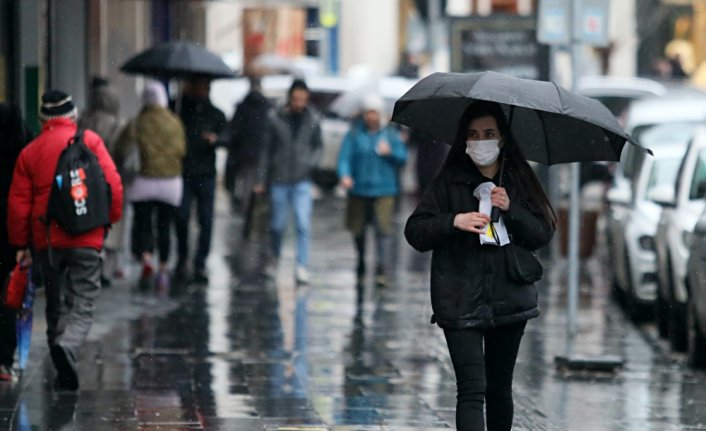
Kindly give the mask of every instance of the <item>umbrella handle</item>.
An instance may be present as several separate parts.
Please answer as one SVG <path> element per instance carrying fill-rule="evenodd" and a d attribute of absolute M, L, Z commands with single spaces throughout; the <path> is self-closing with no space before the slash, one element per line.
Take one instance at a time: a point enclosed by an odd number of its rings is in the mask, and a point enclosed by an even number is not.
<path fill-rule="evenodd" d="M 507 146 L 502 153 L 502 157 L 500 169 L 499 182 L 498 187 L 502 186 L 506 158 Z M 496 223 L 500 220 L 500 213 L 501 209 L 499 207 L 493 206 L 491 212 L 491 222 Z M 512 122 L 514 114 L 514 105 L 510 105 L 510 108 L 508 122 L 508 133 L 511 133 Z"/>
<path fill-rule="evenodd" d="M 500 217 L 500 208 L 496 206 L 493 206 L 491 212 L 491 221 L 492 223 L 496 223 L 499 221 Z"/>

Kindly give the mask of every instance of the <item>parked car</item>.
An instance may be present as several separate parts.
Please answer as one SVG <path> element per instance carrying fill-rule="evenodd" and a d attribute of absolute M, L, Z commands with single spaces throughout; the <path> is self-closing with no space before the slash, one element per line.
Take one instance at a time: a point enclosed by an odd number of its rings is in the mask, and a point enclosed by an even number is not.
<path fill-rule="evenodd" d="M 634 77 L 616 76 L 585 76 L 580 79 L 577 90 L 581 94 L 598 100 L 608 107 L 611 111 L 620 121 L 624 121 L 624 115 L 631 102 L 648 97 L 663 96 L 667 94 L 667 88 L 664 84 L 650 79 Z"/>
<path fill-rule="evenodd" d="M 700 126 L 695 130 L 693 139 L 682 162 L 674 187 L 657 187 L 649 197 L 663 207 L 655 238 L 657 260 L 658 286 L 655 311 L 657 324 L 660 334 L 668 336 L 673 349 L 683 351 L 686 347 L 686 307 L 688 294 L 685 283 L 687 262 L 689 255 L 689 240 L 698 219 L 706 206 L 704 199 L 706 195 L 706 127 Z"/>
<path fill-rule="evenodd" d="M 624 129 L 636 140 L 640 142 L 641 134 L 654 125 L 665 124 L 701 123 L 706 122 L 706 93 L 690 87 L 675 87 L 669 89 L 665 95 L 658 97 L 648 97 L 631 103 L 625 115 Z M 620 163 L 615 172 L 615 180 L 617 184 L 624 183 L 631 189 L 631 182 L 646 153 L 631 145 L 625 145 L 621 157 Z"/>
<path fill-rule="evenodd" d="M 690 251 L 687 266 L 686 286 L 688 291 L 687 308 L 687 355 L 689 363 L 694 367 L 706 368 L 706 211 L 703 211 L 695 226 L 690 243 Z"/>
<path fill-rule="evenodd" d="M 642 158 L 642 164 L 638 167 L 631 194 L 625 187 L 614 186 L 607 193 L 609 207 L 606 220 L 607 238 L 613 269 L 613 285 L 631 318 L 640 319 L 649 315 L 656 297 L 657 280 L 654 238 L 662 207 L 646 197 L 658 186 L 673 186 L 681 161 L 684 156 L 693 128 L 668 124 L 653 126 L 644 132 L 640 142 L 653 150 L 655 156 Z"/>

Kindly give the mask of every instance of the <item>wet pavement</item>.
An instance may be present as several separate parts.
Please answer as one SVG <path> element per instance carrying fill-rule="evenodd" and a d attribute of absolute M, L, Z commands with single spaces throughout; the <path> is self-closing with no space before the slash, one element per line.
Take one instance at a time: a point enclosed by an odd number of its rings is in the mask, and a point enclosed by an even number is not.
<path fill-rule="evenodd" d="M 208 262 L 211 278 L 208 287 L 191 286 L 180 300 L 162 300 L 133 294 L 128 284 L 119 284 L 103 292 L 89 341 L 80 357 L 81 390 L 76 394 L 50 390 L 53 373 L 45 345 L 42 299 L 36 304 L 35 332 L 28 370 L 15 384 L 0 384 L 0 429 L 153 430 L 435 430 L 454 429 L 455 383 L 442 332 L 429 323 L 428 279 L 429 255 L 416 254 L 399 235 L 394 243 L 392 284 L 383 288 L 373 287 L 371 276 L 363 286 L 355 286 L 355 257 L 351 240 L 342 229 L 343 200 L 329 199 L 316 203 L 310 286 L 295 286 L 292 234 L 288 235 L 276 280 L 262 278 L 257 244 L 240 241 L 241 218 L 231 217 L 225 207 L 218 206 L 212 256 Z M 566 268 L 564 260 L 547 261 L 548 275 L 540 290 L 543 316 L 530 322 L 525 334 L 515 373 L 515 430 L 706 430 L 706 374 L 688 369 L 682 356 L 670 353 L 649 324 L 634 326 L 610 300 L 604 259 L 594 258 L 584 265 L 580 302 L 579 333 L 572 352 L 592 357 L 605 354 L 618 355 L 626 361 L 625 367 L 614 374 L 557 372 L 553 358 L 566 352 L 565 286 Z M 399 231 L 413 203 L 404 201 L 399 216 Z"/>

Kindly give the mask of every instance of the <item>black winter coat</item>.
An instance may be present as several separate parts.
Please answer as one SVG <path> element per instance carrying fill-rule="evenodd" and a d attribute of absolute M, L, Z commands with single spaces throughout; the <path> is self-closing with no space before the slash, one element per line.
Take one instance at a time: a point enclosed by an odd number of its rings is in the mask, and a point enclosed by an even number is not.
<path fill-rule="evenodd" d="M 453 220 L 457 214 L 478 211 L 480 202 L 473 195 L 474 189 L 480 184 L 487 181 L 469 159 L 461 166 L 445 167 L 425 195 L 407 222 L 405 236 L 410 245 L 422 252 L 433 250 L 431 273 L 431 297 L 433 313 L 432 321 L 445 329 L 488 328 L 527 320 L 539 316 L 535 284 L 519 285 L 507 277 L 505 254 L 503 248 L 492 245 L 480 245 L 479 235 L 455 229 Z M 501 213 L 513 243 L 534 251 L 550 242 L 555 228 L 546 224 L 539 209 L 533 208 L 530 201 L 522 198 L 511 177 L 510 172 L 506 170 L 503 181 L 511 202 L 508 212 Z M 498 185 L 497 177 L 493 182 Z"/>
<path fill-rule="evenodd" d="M 181 102 L 180 117 L 184 125 L 187 141 L 187 151 L 183 163 L 183 175 L 186 177 L 194 175 L 216 175 L 216 147 L 225 145 L 227 143 L 221 139 L 214 145 L 203 138 L 202 134 L 206 132 L 220 135 L 224 130 L 226 123 L 225 115 L 207 99 L 200 99 L 184 96 Z"/>
<path fill-rule="evenodd" d="M 267 119 L 267 114 L 271 107 L 269 100 L 258 91 L 251 91 L 238 106 L 231 121 L 228 125 L 228 164 L 234 166 L 257 166 L 261 150 L 264 146 L 265 130 Z"/>

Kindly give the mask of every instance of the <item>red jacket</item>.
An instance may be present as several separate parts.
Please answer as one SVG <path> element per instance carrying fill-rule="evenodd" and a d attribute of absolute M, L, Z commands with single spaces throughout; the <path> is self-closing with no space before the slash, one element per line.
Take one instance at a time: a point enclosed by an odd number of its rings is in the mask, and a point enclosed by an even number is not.
<path fill-rule="evenodd" d="M 77 130 L 76 122 L 66 119 L 52 119 L 43 124 L 41 134 L 21 152 L 15 166 L 8 200 L 8 232 L 11 245 L 24 249 L 32 243 L 35 250 L 44 250 L 48 248 L 46 226 L 42 221 L 46 213 L 55 170 L 61 153 Z M 106 181 L 110 185 L 112 197 L 110 216 L 111 223 L 117 222 L 122 214 L 123 190 L 121 180 L 114 163 L 101 138 L 94 132 L 86 130 L 84 134 L 84 143 L 97 156 L 99 163 L 103 169 Z M 101 227 L 80 235 L 72 236 L 63 231 L 56 223 L 52 223 L 50 236 L 52 248 L 60 249 L 73 248 L 92 248 L 100 250 L 103 246 L 105 228 Z"/>

